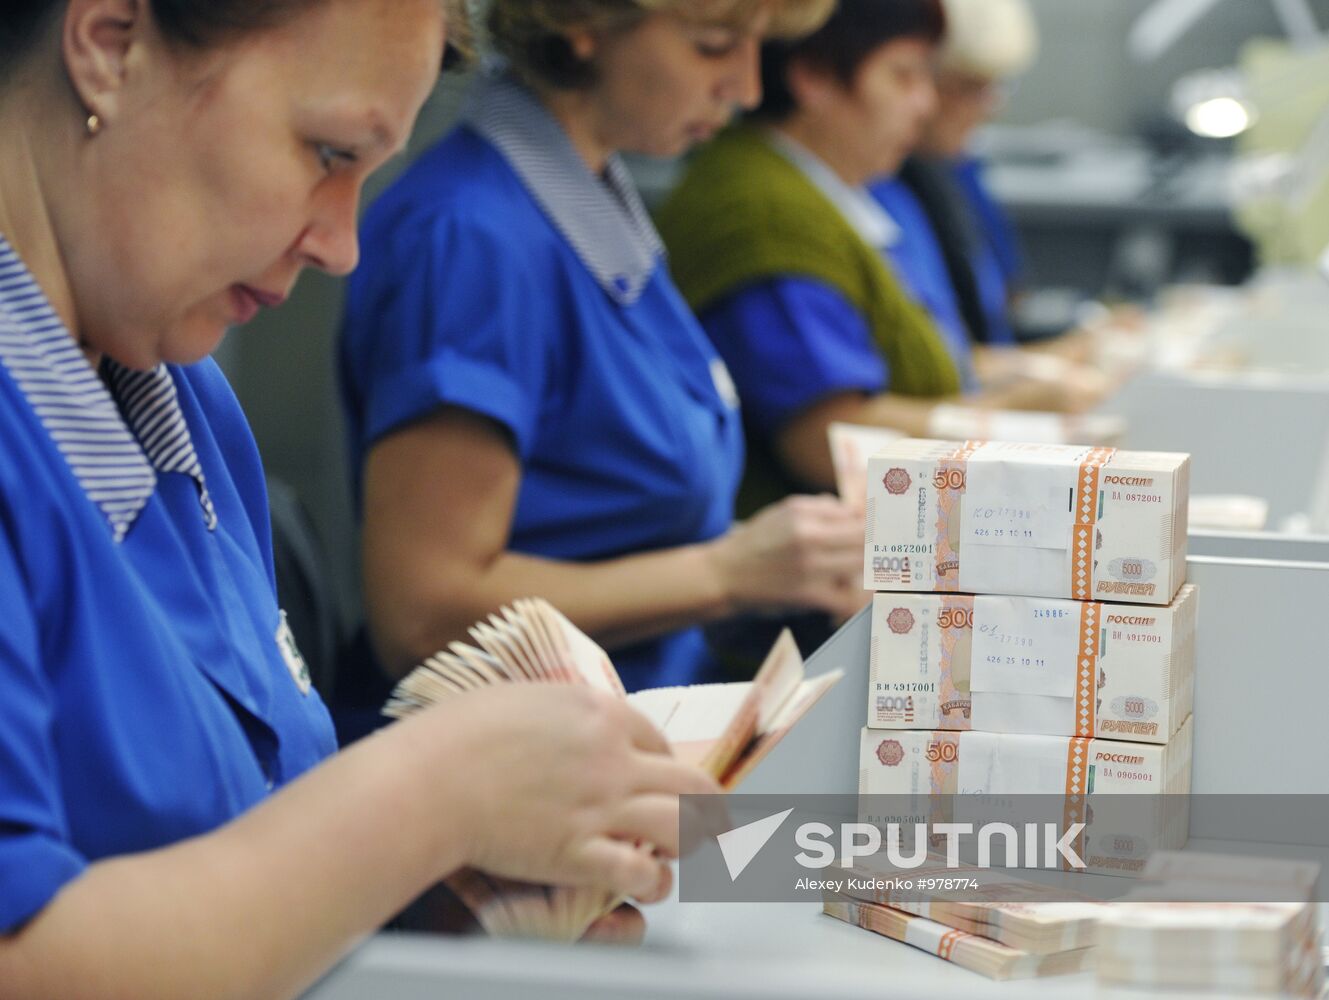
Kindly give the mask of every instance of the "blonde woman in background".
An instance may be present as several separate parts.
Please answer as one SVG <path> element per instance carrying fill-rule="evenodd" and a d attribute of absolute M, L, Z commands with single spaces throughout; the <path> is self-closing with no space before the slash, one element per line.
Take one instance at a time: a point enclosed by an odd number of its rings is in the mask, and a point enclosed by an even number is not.
<path fill-rule="evenodd" d="M 758 52 L 763 37 L 805 34 L 824 20 L 832 0 L 494 0 L 489 28 L 507 71 L 481 81 L 460 126 L 416 162 L 368 212 L 362 230 L 364 261 L 351 283 L 342 341 L 342 375 L 364 521 L 364 571 L 369 623 L 382 666 L 393 676 L 452 638 L 485 609 L 529 593 L 548 598 L 610 649 L 629 689 L 715 679 L 699 624 L 743 612 L 814 608 L 846 616 L 860 605 L 862 524 L 851 510 L 831 497 L 796 497 L 733 524 L 733 498 L 743 466 L 743 444 L 733 382 L 673 284 L 660 241 L 618 153 L 677 156 L 759 101 Z"/>

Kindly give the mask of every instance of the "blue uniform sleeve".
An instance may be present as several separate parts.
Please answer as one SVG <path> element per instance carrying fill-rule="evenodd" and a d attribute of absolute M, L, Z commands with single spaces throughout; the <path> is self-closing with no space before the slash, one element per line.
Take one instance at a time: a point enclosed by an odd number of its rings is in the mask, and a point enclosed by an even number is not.
<path fill-rule="evenodd" d="M 1006 211 L 993 195 L 987 183 L 982 161 L 973 157 L 963 157 L 955 164 L 955 176 L 968 198 L 983 236 L 991 247 L 1005 283 L 1009 287 L 1017 286 L 1022 278 L 1024 267 L 1023 257 L 1017 230 Z"/>
<path fill-rule="evenodd" d="M 889 376 L 886 360 L 874 346 L 866 319 L 841 293 L 823 282 L 806 278 L 783 278 L 747 286 L 722 300 L 702 313 L 701 321 L 732 374 L 749 424 L 762 434 L 775 434 L 799 411 L 828 396 L 850 390 L 876 394 L 888 388 Z"/>
<path fill-rule="evenodd" d="M 461 407 L 495 420 L 510 433 L 520 459 L 529 457 L 545 392 L 550 345 L 542 334 L 557 306 L 549 289 L 540 288 L 509 234 L 497 233 L 493 224 L 457 213 L 447 213 L 422 225 L 412 220 L 403 232 L 367 238 L 364 264 L 353 280 L 348 300 L 343 361 L 361 456 L 382 436 L 445 405 Z"/>
<path fill-rule="evenodd" d="M 42 666 L 39 633 L 20 567 L 2 522 L 3 512 L 0 508 L 0 625 L 0 934 L 11 933 L 42 909 L 63 886 L 80 875 L 88 862 L 68 844 L 53 732 L 55 709 L 50 683 Z"/>

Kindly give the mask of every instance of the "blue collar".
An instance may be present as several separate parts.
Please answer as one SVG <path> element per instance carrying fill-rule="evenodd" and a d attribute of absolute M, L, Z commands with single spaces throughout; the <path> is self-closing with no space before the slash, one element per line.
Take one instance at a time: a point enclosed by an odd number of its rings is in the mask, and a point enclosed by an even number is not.
<path fill-rule="evenodd" d="M 149 372 L 132 371 L 106 358 L 102 364 L 106 382 L 99 378 L 16 253 L 0 234 L 0 358 L 65 459 L 86 495 L 104 513 L 116 542 L 122 542 L 155 491 L 158 473 L 176 472 L 190 476 L 196 484 L 205 524 L 214 531 L 217 518 L 178 398 L 173 378 L 164 364 Z"/>
<path fill-rule="evenodd" d="M 463 120 L 501 152 L 549 218 L 607 294 L 622 306 L 638 301 L 664 255 L 664 246 L 625 166 L 618 156 L 610 156 L 603 178 L 593 175 L 558 122 L 531 92 L 507 76 L 490 76 L 479 80 Z"/>

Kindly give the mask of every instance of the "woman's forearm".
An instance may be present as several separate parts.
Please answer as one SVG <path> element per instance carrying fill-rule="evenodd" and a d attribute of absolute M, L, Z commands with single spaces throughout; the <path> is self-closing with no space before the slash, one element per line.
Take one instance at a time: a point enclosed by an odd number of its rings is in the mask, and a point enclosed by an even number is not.
<path fill-rule="evenodd" d="M 555 604 L 581 628 L 611 649 L 751 608 L 817 608 L 840 614 L 846 599 L 844 581 L 860 573 L 862 526 L 854 511 L 828 499 L 793 498 L 766 510 L 716 539 L 597 561 L 554 560 L 516 553 L 511 546 L 511 532 L 522 470 L 505 437 L 486 420 L 461 411 L 449 411 L 386 438 L 370 453 L 365 480 L 364 572 L 366 607 L 380 664 L 398 678 L 423 658 L 466 636 L 468 626 L 518 598 L 540 596 Z"/>
<path fill-rule="evenodd" d="M 20 932 L 0 940 L 0 998 L 77 1000 L 81 998 L 278 997 L 296 995 L 352 945 L 406 905 L 421 888 L 464 862 L 467 836 L 462 826 L 466 774 L 426 765 L 420 722 L 412 719 L 337 756 L 243 816 L 215 832 L 156 851 L 99 862 L 66 887 Z M 458 805 L 445 813 L 434 805 L 444 800 Z M 426 780 L 432 785 L 429 795 L 419 791 Z"/>
<path fill-rule="evenodd" d="M 402 594 L 389 606 L 371 609 L 381 661 L 393 676 L 401 676 L 422 659 L 456 641 L 467 641 L 467 630 L 473 623 L 520 598 L 539 595 L 553 604 L 609 650 L 662 635 L 679 628 L 723 617 L 733 611 L 733 602 L 715 568 L 715 543 L 701 543 L 593 563 L 579 563 L 544 559 L 507 551 L 486 565 L 440 567 L 432 591 L 417 589 L 408 597 Z"/>
<path fill-rule="evenodd" d="M 891 428 L 915 437 L 926 437 L 931 413 L 935 405 L 943 400 L 918 398 L 889 393 L 870 396 L 857 393 L 844 393 L 823 400 L 794 416 L 778 435 L 776 442 L 779 457 L 795 478 L 810 488 L 833 491 L 836 482 L 829 441 L 829 426 L 836 422 Z"/>

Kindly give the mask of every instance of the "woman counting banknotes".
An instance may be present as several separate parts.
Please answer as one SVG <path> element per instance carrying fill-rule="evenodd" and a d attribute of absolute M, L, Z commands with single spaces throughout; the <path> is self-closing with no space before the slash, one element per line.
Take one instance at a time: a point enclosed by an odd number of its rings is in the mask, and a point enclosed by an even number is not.
<path fill-rule="evenodd" d="M 461 125 L 417 162 L 370 210 L 363 225 L 364 263 L 350 284 L 341 367 L 363 507 L 366 602 L 379 661 L 393 675 L 454 638 L 483 610 L 528 593 L 548 598 L 610 649 L 629 689 L 704 679 L 709 662 L 699 624 L 742 612 L 810 607 L 848 615 L 860 605 L 862 521 L 832 497 L 797 497 L 730 524 L 744 449 L 732 380 L 670 280 L 661 243 L 617 153 L 677 155 L 759 100 L 758 55 L 762 36 L 806 33 L 826 18 L 831 0 L 495 0 L 490 11 L 491 34 L 508 68 L 481 81 Z"/>
<path fill-rule="evenodd" d="M 440 0 L 39 0 L 7 5 L 0 31 L 0 535 L 0 998 L 291 996 L 357 940 L 458 866 L 652 897 L 662 893 L 668 870 L 616 838 L 676 847 L 677 792 L 713 789 L 708 779 L 668 758 L 663 740 L 640 716 L 584 690 L 491 691 L 421 714 L 336 757 L 329 717 L 308 682 L 275 600 L 264 483 L 253 438 L 210 354 L 226 328 L 283 299 L 305 266 L 343 274 L 356 263 L 355 208 L 364 176 L 401 145 L 439 70 L 449 18 Z"/>

